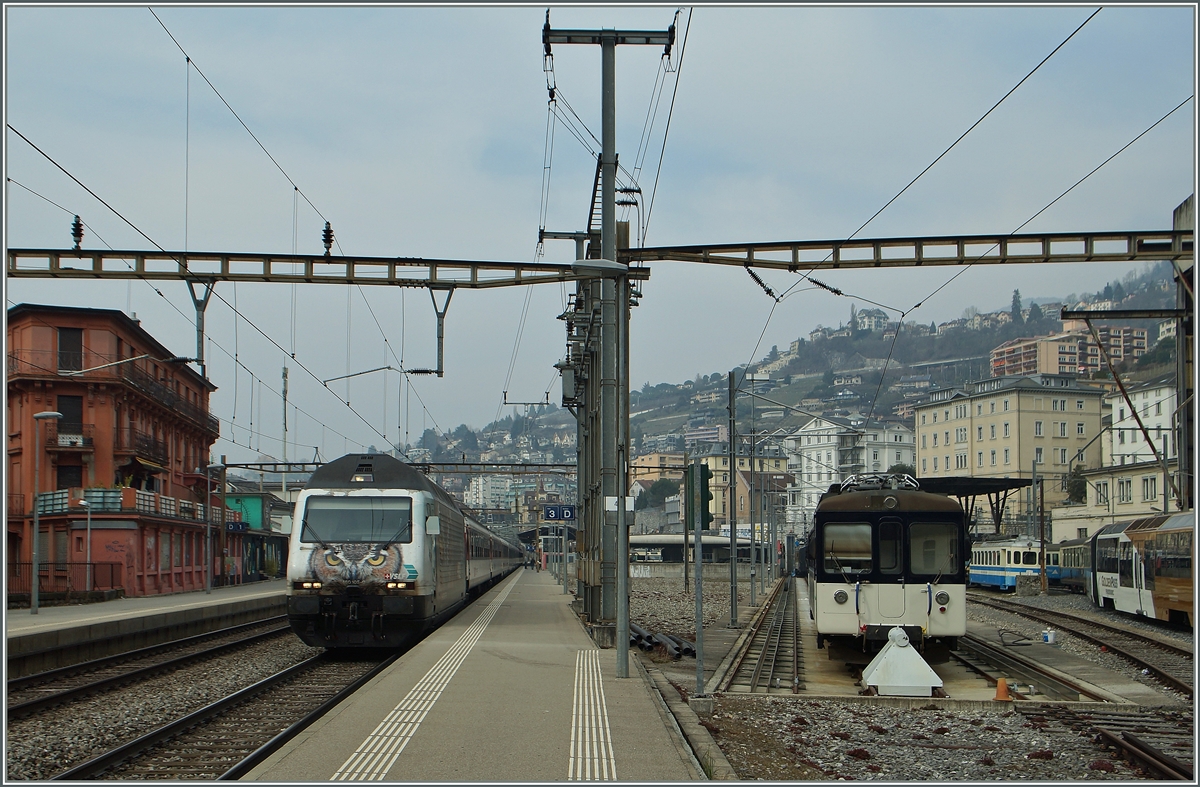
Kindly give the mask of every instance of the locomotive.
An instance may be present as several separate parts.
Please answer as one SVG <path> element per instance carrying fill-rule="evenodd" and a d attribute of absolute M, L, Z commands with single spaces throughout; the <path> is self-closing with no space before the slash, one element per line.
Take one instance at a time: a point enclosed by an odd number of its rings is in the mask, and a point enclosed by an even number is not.
<path fill-rule="evenodd" d="M 854 475 L 823 494 L 814 514 L 814 526 L 807 543 L 808 585 L 812 617 L 816 624 L 818 648 L 824 648 L 827 641 L 846 659 L 860 661 L 884 647 L 893 628 L 901 627 L 912 644 L 924 652 L 928 645 L 937 641 L 952 650 L 966 630 L 966 587 L 967 521 L 962 507 L 949 497 L 920 491 L 917 481 L 908 475 Z"/>
<path fill-rule="evenodd" d="M 351 454 L 320 466 L 311 476 L 296 502 L 288 559 L 287 612 L 292 630 L 308 645 L 328 648 L 401 646 L 413 635 L 436 626 L 460 610 L 469 600 L 520 566 L 523 554 L 519 547 L 475 522 L 449 493 L 410 465 L 384 454 Z"/>

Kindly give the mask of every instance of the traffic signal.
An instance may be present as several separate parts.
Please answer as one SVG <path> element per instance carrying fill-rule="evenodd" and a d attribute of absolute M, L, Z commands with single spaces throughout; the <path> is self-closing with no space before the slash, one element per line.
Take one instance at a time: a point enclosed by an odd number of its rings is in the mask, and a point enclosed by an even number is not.
<path fill-rule="evenodd" d="M 702 525 L 702 530 L 710 530 L 710 526 L 714 519 L 711 509 L 711 503 L 713 499 L 713 495 L 710 489 L 710 481 L 713 476 L 713 471 L 706 465 L 702 464 L 698 466 L 700 478 L 699 481 L 700 490 L 699 488 L 700 509 Z"/>
<path fill-rule="evenodd" d="M 694 498 L 695 480 L 694 482 L 695 470 L 695 465 L 690 465 L 685 468 L 684 477 L 685 475 L 684 496 L 684 503 L 681 509 L 683 514 L 682 519 L 683 532 L 686 540 L 687 535 L 691 530 L 692 509 Z"/>

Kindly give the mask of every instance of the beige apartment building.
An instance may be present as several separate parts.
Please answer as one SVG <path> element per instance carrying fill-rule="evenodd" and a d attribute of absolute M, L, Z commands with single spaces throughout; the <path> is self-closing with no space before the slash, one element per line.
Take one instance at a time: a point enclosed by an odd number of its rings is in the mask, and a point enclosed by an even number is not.
<path fill-rule="evenodd" d="M 752 480 L 756 491 L 760 489 L 772 489 L 782 482 L 784 490 L 793 479 L 788 472 L 788 460 L 778 448 L 760 445 L 757 456 L 752 460 L 748 454 L 740 453 L 736 458 L 735 489 L 736 497 L 734 522 L 740 524 L 748 522 L 749 510 L 746 501 L 749 494 L 749 485 Z M 712 509 L 715 527 L 727 527 L 729 523 L 729 499 L 730 475 L 728 445 L 713 444 L 708 453 L 691 457 L 704 463 L 713 473 L 709 488 L 713 496 Z"/>
<path fill-rule="evenodd" d="M 990 354 L 991 371 L 994 377 L 1018 375 L 1056 374 L 1085 374 L 1099 371 L 1108 367 L 1090 331 L 1084 330 L 1042 337 L 1013 339 L 993 349 Z M 1114 363 L 1144 355 L 1147 350 L 1147 329 L 1124 326 L 1097 326 L 1097 333 Z"/>
<path fill-rule="evenodd" d="M 663 478 L 674 480 L 682 480 L 684 476 L 685 455 L 680 452 L 653 452 L 633 458 L 629 466 L 629 474 L 631 482 L 644 481 L 652 483 Z"/>
<path fill-rule="evenodd" d="M 1066 494 L 1063 481 L 1073 465 L 1095 468 L 1101 464 L 1100 434 L 1105 391 L 1067 375 L 1043 375 L 994 377 L 959 388 L 937 390 L 915 408 L 916 457 L 918 477 L 970 476 L 975 477 L 1030 478 L 1036 461 L 1038 477 L 1047 479 L 1045 494 L 1047 508 L 1065 501 Z M 1009 502 L 1008 511 L 1016 516 L 1028 511 L 1028 500 L 1016 495 Z"/>

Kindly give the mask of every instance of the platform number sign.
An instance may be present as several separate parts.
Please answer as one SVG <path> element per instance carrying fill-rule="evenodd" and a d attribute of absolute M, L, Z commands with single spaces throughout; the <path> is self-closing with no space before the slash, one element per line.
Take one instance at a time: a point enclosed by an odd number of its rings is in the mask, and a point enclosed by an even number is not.
<path fill-rule="evenodd" d="M 546 521 L 573 521 L 575 518 L 575 505 L 549 505 L 544 507 L 543 515 Z"/>

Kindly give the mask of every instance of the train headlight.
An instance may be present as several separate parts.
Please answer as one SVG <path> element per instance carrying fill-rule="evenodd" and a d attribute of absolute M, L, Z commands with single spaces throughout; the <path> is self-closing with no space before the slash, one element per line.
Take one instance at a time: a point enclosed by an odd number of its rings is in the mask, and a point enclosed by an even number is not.
<path fill-rule="evenodd" d="M 406 589 L 408 586 L 406 582 L 388 582 L 386 586 L 388 590 L 389 589 Z"/>
<path fill-rule="evenodd" d="M 950 597 L 946 591 L 942 590 L 937 592 L 935 596 L 935 601 L 940 605 L 945 605 L 949 603 Z"/>
<path fill-rule="evenodd" d="M 295 581 L 293 584 L 293 589 L 319 589 L 322 587 L 322 583 L 318 581 Z"/>
<path fill-rule="evenodd" d="M 884 507 L 890 510 L 896 508 L 898 504 L 898 500 L 893 496 L 887 496 L 884 500 Z"/>
<path fill-rule="evenodd" d="M 840 589 L 835 592 L 833 597 L 836 603 L 841 604 L 845 604 L 848 600 L 848 594 L 844 589 Z"/>

